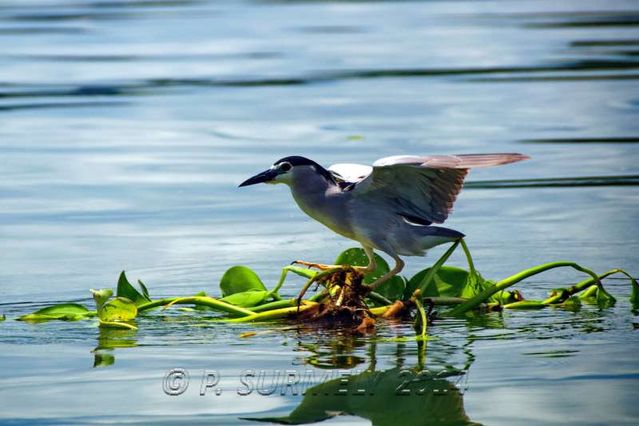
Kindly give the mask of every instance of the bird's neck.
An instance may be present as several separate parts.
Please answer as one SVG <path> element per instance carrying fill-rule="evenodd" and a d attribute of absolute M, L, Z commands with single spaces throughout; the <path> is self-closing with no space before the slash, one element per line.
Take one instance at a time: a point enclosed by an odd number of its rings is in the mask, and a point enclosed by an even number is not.
<path fill-rule="evenodd" d="M 296 180 L 290 185 L 292 194 L 297 204 L 306 214 L 338 233 L 346 236 L 350 236 L 350 223 L 348 210 L 346 204 L 346 198 L 337 184 L 321 175 L 316 173 L 310 173 L 304 175 L 296 176 Z"/>
<path fill-rule="evenodd" d="M 336 189 L 339 189 L 337 185 L 320 174 L 310 170 L 296 173 L 290 186 L 293 197 L 300 207 L 308 214 L 313 217 L 312 211 L 322 210 L 328 195 Z"/>

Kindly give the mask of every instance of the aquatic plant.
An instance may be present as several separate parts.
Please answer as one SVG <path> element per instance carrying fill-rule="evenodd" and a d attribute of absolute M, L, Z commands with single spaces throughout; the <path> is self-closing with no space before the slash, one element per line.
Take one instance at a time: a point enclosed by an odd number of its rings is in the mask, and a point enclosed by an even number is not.
<path fill-rule="evenodd" d="M 96 306 L 95 311 L 77 303 L 63 303 L 50 306 L 17 318 L 22 321 L 39 322 L 53 320 L 73 321 L 97 318 L 97 326 L 106 329 L 136 329 L 135 318 L 158 309 L 166 310 L 175 305 L 189 305 L 201 310 L 215 311 L 219 314 L 212 320 L 223 322 L 260 322 L 286 319 L 299 322 L 324 321 L 328 324 L 352 324 L 354 330 L 364 333 L 373 329 L 377 318 L 401 317 L 410 318 L 413 311 L 417 311 L 415 318 L 416 340 L 425 340 L 428 321 L 434 317 L 433 308 L 438 305 L 438 317 L 455 317 L 503 309 L 540 309 L 552 306 L 567 309 L 578 309 L 582 303 L 595 304 L 602 308 L 613 306 L 617 299 L 605 290 L 601 280 L 616 274 L 627 276 L 631 286 L 630 301 L 634 309 L 639 308 L 639 286 L 635 278 L 622 269 L 613 269 L 601 274 L 570 261 L 556 261 L 534 266 L 497 281 L 485 279 L 476 269 L 469 250 L 464 240 L 458 240 L 434 264 L 409 278 L 397 276 L 373 292 L 365 285 L 390 270 L 388 264 L 377 255 L 377 269 L 364 277 L 354 266 L 366 266 L 367 257 L 362 249 L 352 248 L 340 253 L 335 263 L 342 266 L 322 271 L 296 265 L 285 266 L 276 285 L 270 291 L 256 273 L 246 266 L 234 266 L 227 270 L 221 279 L 219 296 L 212 296 L 203 292 L 187 296 L 152 299 L 144 283 L 138 280 L 138 288 L 129 282 L 124 271 L 120 275 L 115 292 L 111 289 L 91 290 Z M 552 289 L 544 300 L 525 299 L 521 292 L 509 288 L 533 276 L 556 268 L 572 268 L 588 275 L 582 282 L 566 287 Z M 308 279 L 303 289 L 307 289 L 314 284 L 321 289 L 309 298 L 282 298 L 279 292 L 290 272 Z M 468 269 L 444 265 L 452 254 L 460 245 L 466 257 Z"/>

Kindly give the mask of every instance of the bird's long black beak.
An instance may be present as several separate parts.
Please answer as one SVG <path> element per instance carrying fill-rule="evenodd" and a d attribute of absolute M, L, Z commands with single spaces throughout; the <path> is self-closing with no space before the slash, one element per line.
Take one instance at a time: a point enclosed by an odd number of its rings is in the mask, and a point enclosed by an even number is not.
<path fill-rule="evenodd" d="M 242 187 L 256 184 L 270 181 L 274 179 L 278 175 L 278 171 L 275 169 L 269 169 L 262 172 L 246 180 L 239 185 L 239 187 Z"/>

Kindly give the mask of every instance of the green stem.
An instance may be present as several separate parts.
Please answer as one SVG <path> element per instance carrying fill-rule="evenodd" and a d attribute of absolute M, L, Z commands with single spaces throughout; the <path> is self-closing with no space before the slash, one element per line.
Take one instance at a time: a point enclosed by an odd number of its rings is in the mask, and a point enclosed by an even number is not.
<path fill-rule="evenodd" d="M 302 305 L 277 309 L 273 309 L 265 312 L 256 313 L 252 313 L 252 315 L 239 318 L 229 319 L 223 319 L 220 321 L 227 322 L 237 323 L 248 322 L 266 321 L 285 318 L 290 316 L 294 316 L 315 306 L 316 303 L 305 301 L 304 300 Z"/>
<path fill-rule="evenodd" d="M 435 275 L 440 268 L 448 259 L 463 240 L 464 239 L 460 239 L 453 244 L 438 260 L 428 271 L 425 276 L 419 284 L 419 288 L 422 293 L 427 289 L 433 279 L 434 279 Z M 411 289 L 409 290 L 413 291 L 416 289 Z"/>
<path fill-rule="evenodd" d="M 249 310 L 255 313 L 260 312 L 288 307 L 296 306 L 296 302 L 295 299 L 284 299 L 272 302 L 271 302 L 256 306 L 247 308 Z"/>
<path fill-rule="evenodd" d="M 422 300 L 433 305 L 459 305 L 465 303 L 469 299 L 457 297 L 424 297 Z"/>
<path fill-rule="evenodd" d="M 303 268 L 293 265 L 289 265 L 283 268 L 278 282 L 274 288 L 270 292 L 271 296 L 276 297 L 276 300 L 282 300 L 279 296 L 278 292 L 284 283 L 288 272 L 292 272 L 298 275 L 302 276 L 306 278 L 310 278 L 314 277 L 317 273 L 316 271 L 313 271 L 307 268 Z"/>
<path fill-rule="evenodd" d="M 473 260 L 469 249 L 463 237 L 460 241 L 463 250 L 466 256 L 469 268 L 469 271 L 473 274 L 476 272 Z"/>
<path fill-rule="evenodd" d="M 316 302 L 322 299 L 328 295 L 329 293 L 329 291 L 325 288 L 320 291 L 316 293 L 308 299 L 309 301 Z"/>
<path fill-rule="evenodd" d="M 155 300 L 142 304 L 137 307 L 138 311 L 138 313 L 143 311 L 162 306 L 169 304 L 178 299 L 183 298 L 181 297 L 173 297 L 171 298 L 166 298 Z"/>
<path fill-rule="evenodd" d="M 571 267 L 579 271 L 586 273 L 595 279 L 593 280 L 600 284 L 599 277 L 592 271 L 573 262 L 561 261 L 557 262 L 552 262 L 536 266 L 525 270 L 504 279 L 498 282 L 494 285 L 481 292 L 464 303 L 454 308 L 445 315 L 450 316 L 457 316 L 475 308 L 482 303 L 487 301 L 492 295 L 509 287 L 527 278 L 552 269 L 563 267 Z"/>
<path fill-rule="evenodd" d="M 628 277 L 636 286 L 636 282 L 632 276 L 620 269 L 613 269 L 600 275 L 594 279 L 592 277 L 582 281 L 556 295 L 551 296 L 543 301 L 541 303 L 546 304 L 561 303 L 573 295 L 588 289 L 593 285 L 597 285 L 600 289 L 604 289 L 600 284 L 602 279 L 615 274 L 620 273 Z"/>
<path fill-rule="evenodd" d="M 370 300 L 380 303 L 384 305 L 389 305 L 394 303 L 382 295 L 378 293 L 374 292 L 370 292 L 367 296 Z"/>
<path fill-rule="evenodd" d="M 421 293 L 419 289 L 414 291 L 412 298 L 416 306 L 420 316 L 421 322 L 421 333 L 419 336 L 420 339 L 425 339 L 427 334 L 427 316 L 424 309 L 421 299 Z"/>
<path fill-rule="evenodd" d="M 192 296 L 190 297 L 183 297 L 163 299 L 147 303 L 139 306 L 137 311 L 142 311 L 153 307 L 162 306 L 166 306 L 174 304 L 191 304 L 210 307 L 222 311 L 239 316 L 251 316 L 255 313 L 247 309 L 233 305 L 212 297 L 206 296 Z"/>

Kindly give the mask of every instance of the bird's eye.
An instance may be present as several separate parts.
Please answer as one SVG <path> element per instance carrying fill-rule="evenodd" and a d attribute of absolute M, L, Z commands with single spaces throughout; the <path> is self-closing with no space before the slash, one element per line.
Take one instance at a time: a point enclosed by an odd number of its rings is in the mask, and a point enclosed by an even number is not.
<path fill-rule="evenodd" d="M 292 167 L 291 163 L 287 162 L 282 162 L 279 167 L 281 171 L 287 172 L 291 170 L 292 168 Z"/>

